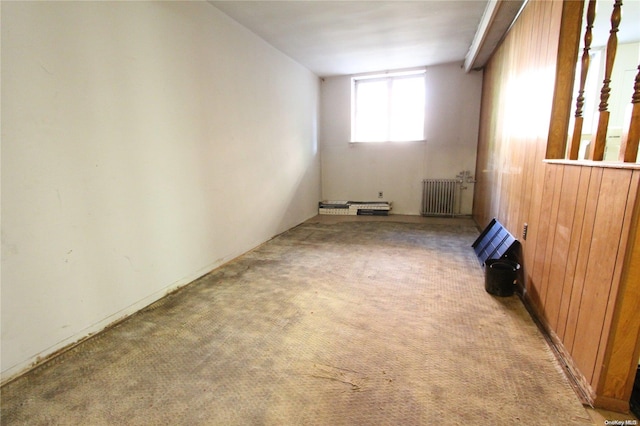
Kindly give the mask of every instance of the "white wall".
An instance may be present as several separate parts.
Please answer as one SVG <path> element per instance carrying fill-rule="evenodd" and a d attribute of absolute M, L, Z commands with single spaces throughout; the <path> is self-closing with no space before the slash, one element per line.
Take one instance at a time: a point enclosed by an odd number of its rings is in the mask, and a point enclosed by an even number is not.
<path fill-rule="evenodd" d="M 319 78 L 204 2 L 2 2 L 2 277 L 1 298 L 2 374 L 3 380 L 23 370 L 32 362 L 144 306 L 176 288 L 316 214 L 320 191 L 320 170 L 316 131 L 319 105 Z"/>
<path fill-rule="evenodd" d="M 321 121 L 322 199 L 365 201 L 378 200 L 378 191 L 383 191 L 385 200 L 393 202 L 393 214 L 419 215 L 420 210 L 422 178 L 454 178 L 460 171 L 469 170 L 475 174 L 476 151 L 478 133 L 482 76 L 481 72 L 465 73 L 458 63 L 428 67 L 427 72 L 426 143 L 350 144 L 351 93 L 350 76 L 325 78 L 322 84 Z M 468 189 L 462 192 L 461 213 L 471 215 L 474 184 L 469 184 Z"/>

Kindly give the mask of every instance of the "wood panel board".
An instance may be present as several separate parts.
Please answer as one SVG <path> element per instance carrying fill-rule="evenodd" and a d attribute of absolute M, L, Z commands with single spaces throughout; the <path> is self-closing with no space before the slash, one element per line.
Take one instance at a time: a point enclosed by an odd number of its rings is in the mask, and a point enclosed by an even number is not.
<path fill-rule="evenodd" d="M 558 323 L 556 328 L 558 337 L 564 342 L 565 340 L 566 329 L 570 313 L 570 308 L 572 300 L 574 296 L 574 281 L 577 265 L 578 253 L 582 236 L 584 218 L 585 214 L 591 169 L 590 167 L 574 166 L 570 166 L 579 168 L 579 181 L 577 185 L 576 198 L 569 246 L 567 252 L 565 274 L 563 280 L 563 295 L 559 311 Z"/>
<path fill-rule="evenodd" d="M 556 239 L 558 228 L 558 217 L 560 210 L 560 206 L 562 191 L 562 183 L 564 179 L 564 174 L 565 168 L 558 168 L 552 167 L 555 171 L 555 175 L 553 183 L 553 188 L 551 194 L 551 206 L 547 213 L 549 219 L 547 240 L 543 243 L 546 245 L 544 251 L 545 255 L 543 263 L 540 291 L 541 295 L 544 295 L 544 299 L 542 300 L 543 308 L 547 322 L 555 329 L 556 322 L 553 317 L 554 313 L 548 311 L 549 296 L 548 294 L 550 285 L 551 271 L 553 264 L 554 249 L 556 246 Z"/>
<path fill-rule="evenodd" d="M 561 308 L 564 300 L 570 298 L 570 286 L 565 281 L 565 274 L 570 260 L 568 255 L 572 237 L 574 220 L 578 194 L 575 188 L 579 187 L 581 168 L 573 166 L 564 166 L 563 169 L 561 186 L 557 191 L 559 195 L 558 207 L 554 236 L 548 261 L 549 268 L 548 275 L 548 287 L 545 303 L 545 310 L 550 325 L 554 330 L 564 332 L 564 327 L 559 327 Z"/>
<path fill-rule="evenodd" d="M 532 268 L 532 286 L 536 287 L 536 292 L 540 299 L 532 301 L 538 305 L 538 310 L 544 314 L 544 301 L 546 297 L 545 289 L 544 276 L 547 242 L 549 237 L 551 218 L 549 214 L 552 210 L 556 173 L 560 169 L 547 166 L 544 181 L 539 219 L 535 228 L 537 229 L 535 250 Z M 545 315 L 545 321 L 547 320 Z"/>
<path fill-rule="evenodd" d="M 531 286 L 537 286 L 539 291 L 546 292 L 546 284 L 542 284 L 543 273 L 540 268 L 540 262 L 544 262 L 548 237 L 548 231 L 549 221 L 547 216 L 550 206 L 545 200 L 548 182 L 547 177 L 548 170 L 542 162 L 545 154 L 550 118 L 549 110 L 542 108 L 532 111 L 531 119 L 537 123 L 535 130 L 532 134 L 534 142 L 530 148 L 529 156 L 535 159 L 534 168 L 532 174 L 531 201 L 529 228 L 534 230 L 534 239 L 530 256 L 531 264 L 534 269 L 532 273 L 533 282 Z M 561 15 L 561 5 L 553 2 L 533 2 L 538 11 L 536 19 L 532 24 L 536 30 L 535 37 L 535 49 L 532 49 L 531 62 L 526 72 L 537 72 L 539 82 L 548 82 L 544 85 L 538 85 L 536 90 L 547 94 L 543 95 L 537 94 L 539 100 L 547 97 L 550 101 L 553 90 L 553 80 L 545 79 L 545 71 L 555 68 L 556 56 L 558 45 L 557 33 L 552 33 L 553 30 L 558 28 Z M 543 305 L 540 310 L 544 311 Z"/>
<path fill-rule="evenodd" d="M 527 236 L 522 238 L 523 262 L 524 262 L 523 269 L 526 271 L 531 263 L 532 257 L 528 256 L 529 252 L 534 252 L 529 247 L 534 247 L 533 240 L 529 231 L 532 223 L 532 213 L 533 197 L 532 193 L 534 184 L 533 179 L 534 172 L 537 164 L 545 166 L 530 155 L 526 155 L 523 164 L 523 188 L 520 196 L 522 200 L 522 205 L 518 222 L 523 232 L 525 224 L 527 225 Z M 527 148 L 528 153 L 534 143 L 532 138 L 528 138 L 526 142 Z"/>
<path fill-rule="evenodd" d="M 640 315 L 638 315 L 638 306 L 640 306 L 640 229 L 640 197 L 639 192 L 640 172 L 636 170 L 632 175 L 628 209 L 632 211 L 628 227 L 630 231 L 624 262 L 625 268 L 621 278 L 621 283 L 619 291 L 620 296 L 616 311 L 609 348 L 610 355 L 605 364 L 606 368 L 603 372 L 605 376 L 599 390 L 603 395 L 623 401 L 628 401 L 633 387 L 640 349 Z"/>
<path fill-rule="evenodd" d="M 493 120 L 487 119 L 488 111 L 492 110 L 493 89 L 487 67 L 483 74 L 482 92 L 487 95 L 482 97 L 480 115 L 483 118 L 480 120 L 476 161 L 476 182 L 474 190 L 473 211 L 473 217 L 476 223 L 483 229 L 487 223 L 487 201 L 490 196 L 486 177 L 488 158 L 488 136 L 492 126 Z"/>
<path fill-rule="evenodd" d="M 610 363 L 611 350 L 607 352 L 610 347 L 609 341 L 615 338 L 615 331 L 612 326 L 615 315 L 617 322 L 633 320 L 632 318 L 620 317 L 621 312 L 616 310 L 622 298 L 620 287 L 623 268 L 627 260 L 626 255 L 629 236 L 634 231 L 630 228 L 633 221 L 636 202 L 637 184 L 637 176 L 630 170 L 615 169 L 604 172 L 611 174 L 616 183 L 617 191 L 620 196 L 626 194 L 625 200 L 620 202 L 620 207 L 624 210 L 620 225 L 620 236 L 617 242 L 614 264 L 612 283 L 606 308 L 606 312 L 603 327 L 604 331 L 601 337 L 595 364 L 604 368 L 597 374 L 592 385 L 597 388 L 601 379 L 606 375 L 607 367 Z M 631 336 L 619 336 L 618 342 L 615 346 L 616 351 L 623 350 L 629 344 L 635 345 L 635 339 Z M 625 291 L 632 291 L 633 283 L 629 287 L 625 286 Z"/>
<path fill-rule="evenodd" d="M 601 179 L 602 179 L 602 169 L 596 168 L 583 178 L 588 179 L 586 201 L 581 223 L 576 223 L 576 225 L 581 227 L 580 238 L 572 284 L 572 289 L 571 298 L 567 315 L 567 324 L 565 329 L 564 344 L 567 351 L 574 357 L 574 348 L 578 318 L 580 314 L 584 289 L 584 283 L 589 256 L 591 241 Z"/>
<path fill-rule="evenodd" d="M 598 375 L 596 361 L 600 346 L 609 331 L 605 329 L 610 294 L 612 289 L 614 272 L 627 199 L 629 182 L 620 182 L 619 172 L 626 172 L 620 169 L 603 169 L 602 180 L 600 185 L 587 266 L 584 280 L 583 295 L 577 324 L 573 355 L 575 361 L 595 388 L 594 378 Z"/>
<path fill-rule="evenodd" d="M 529 223 L 529 232 L 534 232 L 527 245 L 534 249 L 537 242 L 537 226 L 540 213 L 540 202 L 542 195 L 545 166 L 542 162 L 544 141 L 540 136 L 544 129 L 533 132 L 525 136 L 526 146 L 526 152 L 523 165 L 526 178 L 525 190 L 519 195 L 524 199 L 523 210 L 523 215 L 521 223 Z M 537 69 L 547 66 L 542 54 L 549 48 L 548 37 L 549 26 L 552 19 L 550 8 L 545 4 L 532 3 L 532 7 L 534 11 L 532 20 L 529 24 L 532 32 L 525 42 L 525 48 L 518 49 L 527 57 L 528 62 L 521 72 L 527 73 L 529 69 Z M 534 117 L 542 111 L 527 111 Z M 530 265 L 534 265 L 533 258 L 534 250 L 531 250 Z M 541 90 L 552 89 L 538 86 L 536 87 Z"/>
<path fill-rule="evenodd" d="M 519 126 L 508 125 L 512 132 L 509 136 L 510 148 L 505 152 L 506 160 L 510 170 L 508 186 L 506 190 L 507 198 L 512 201 L 504 204 L 504 216 L 507 228 L 515 235 L 520 235 L 520 213 L 523 201 L 524 180 L 523 169 L 524 161 L 528 154 L 528 145 L 527 140 L 530 136 Z M 534 33 L 530 23 L 533 14 L 529 14 L 519 28 L 521 32 L 526 27 L 530 33 L 525 37 L 519 37 L 524 40 L 524 48 L 511 50 L 510 55 L 513 59 L 512 72 L 512 82 L 517 83 L 509 85 L 512 90 L 523 96 L 529 89 L 526 81 L 523 77 L 522 70 L 527 69 L 529 65 L 531 52 L 530 51 L 531 40 Z M 531 113 L 527 110 L 530 106 L 523 103 L 511 93 L 507 93 L 510 102 L 520 105 L 507 105 L 505 113 L 519 116 L 518 120 L 525 121 L 521 119 Z M 538 8 L 533 7 L 533 12 Z"/>

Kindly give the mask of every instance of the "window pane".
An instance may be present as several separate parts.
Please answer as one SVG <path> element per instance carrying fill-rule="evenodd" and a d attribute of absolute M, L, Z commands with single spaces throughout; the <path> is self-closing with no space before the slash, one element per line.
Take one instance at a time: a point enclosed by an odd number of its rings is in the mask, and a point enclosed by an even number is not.
<path fill-rule="evenodd" d="M 391 140 L 397 141 L 424 140 L 425 81 L 423 76 L 413 78 L 403 78 L 394 80 L 392 85 L 391 98 L 390 124 L 391 132 Z"/>
<path fill-rule="evenodd" d="M 388 140 L 388 119 L 389 115 L 388 88 L 388 81 L 361 82 L 361 81 L 357 83 L 356 95 L 355 140 L 360 141 L 384 141 Z"/>
<path fill-rule="evenodd" d="M 417 74 L 399 73 L 395 75 L 374 76 L 355 79 L 352 91 L 354 112 L 352 126 L 352 141 L 367 142 L 424 140 L 425 104 L 425 77 L 423 73 Z"/>

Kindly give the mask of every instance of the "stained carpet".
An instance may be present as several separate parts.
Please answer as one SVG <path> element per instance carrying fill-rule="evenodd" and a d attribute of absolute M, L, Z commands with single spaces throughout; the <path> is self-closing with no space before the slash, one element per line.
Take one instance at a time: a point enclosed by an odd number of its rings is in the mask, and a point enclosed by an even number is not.
<path fill-rule="evenodd" d="M 383 222 L 350 222 L 329 224 L 306 222 L 219 269 L 1 388 L 2 424 L 165 425 L 486 425 L 591 425 L 590 418 L 569 385 L 546 342 L 517 297 L 498 298 L 485 293 L 483 272 L 470 246 L 479 233 L 473 226 Z"/>

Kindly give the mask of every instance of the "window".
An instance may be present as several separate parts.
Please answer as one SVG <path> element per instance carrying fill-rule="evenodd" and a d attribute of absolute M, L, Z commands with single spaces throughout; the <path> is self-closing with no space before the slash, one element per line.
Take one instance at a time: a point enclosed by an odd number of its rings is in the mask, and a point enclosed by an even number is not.
<path fill-rule="evenodd" d="M 352 142 L 420 141 L 424 139 L 425 99 L 425 70 L 407 72 L 382 75 L 355 77 L 352 80 Z"/>

